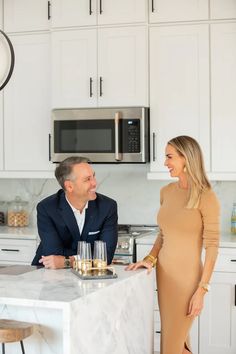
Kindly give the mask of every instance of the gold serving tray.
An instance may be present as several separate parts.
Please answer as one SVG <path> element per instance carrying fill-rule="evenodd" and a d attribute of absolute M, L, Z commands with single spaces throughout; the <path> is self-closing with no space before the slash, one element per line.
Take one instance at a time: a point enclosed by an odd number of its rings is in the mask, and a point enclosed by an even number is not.
<path fill-rule="evenodd" d="M 79 277 L 80 279 L 85 280 L 108 279 L 110 279 L 117 278 L 117 274 L 115 272 L 114 268 L 110 267 L 105 268 L 101 269 L 102 268 L 96 268 L 94 267 L 89 270 L 90 271 L 84 272 L 83 272 L 80 270 L 71 269 L 72 273 Z"/>

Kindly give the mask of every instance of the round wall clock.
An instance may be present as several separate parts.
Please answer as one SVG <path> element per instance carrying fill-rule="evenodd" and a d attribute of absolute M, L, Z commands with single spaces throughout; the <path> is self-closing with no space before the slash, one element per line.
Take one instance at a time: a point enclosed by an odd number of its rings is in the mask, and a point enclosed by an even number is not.
<path fill-rule="evenodd" d="M 0 29 L 0 81 L 0 90 L 1 90 L 5 87 L 9 80 L 12 74 L 14 66 L 15 60 L 14 52 L 12 44 L 10 40 L 6 34 L 2 31 Z"/>

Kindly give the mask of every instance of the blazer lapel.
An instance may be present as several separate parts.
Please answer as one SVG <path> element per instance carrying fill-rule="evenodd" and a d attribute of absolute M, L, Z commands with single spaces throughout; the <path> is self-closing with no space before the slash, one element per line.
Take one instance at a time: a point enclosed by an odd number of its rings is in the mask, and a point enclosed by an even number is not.
<path fill-rule="evenodd" d="M 96 217 L 97 211 L 97 210 L 96 206 L 95 201 L 89 201 L 88 203 L 88 207 L 86 210 L 86 214 L 85 221 L 81 237 L 83 241 L 86 241 L 88 237 L 88 233 L 95 217 Z"/>
<path fill-rule="evenodd" d="M 63 192 L 60 199 L 59 207 L 61 214 L 62 217 L 64 221 L 71 233 L 73 237 L 76 241 L 80 241 L 81 237 L 77 222 L 73 212 L 70 206 L 66 200 L 65 195 Z"/>

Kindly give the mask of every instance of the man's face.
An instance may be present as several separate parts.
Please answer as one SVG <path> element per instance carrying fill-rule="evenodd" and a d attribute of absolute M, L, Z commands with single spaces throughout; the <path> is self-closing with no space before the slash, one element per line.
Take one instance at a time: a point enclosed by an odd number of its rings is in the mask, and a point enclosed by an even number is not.
<path fill-rule="evenodd" d="M 88 163 L 81 163 L 73 166 L 72 173 L 72 178 L 71 180 L 67 180 L 65 183 L 66 192 L 73 198 L 77 198 L 81 201 L 85 202 L 85 203 L 90 200 L 95 200 L 96 198 L 96 192 L 97 182 L 95 177 L 95 173 L 92 168 Z"/>

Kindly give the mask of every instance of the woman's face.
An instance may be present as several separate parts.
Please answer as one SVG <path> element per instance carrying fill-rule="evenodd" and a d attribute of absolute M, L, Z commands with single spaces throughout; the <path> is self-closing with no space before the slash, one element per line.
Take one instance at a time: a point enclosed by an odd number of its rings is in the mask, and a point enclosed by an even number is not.
<path fill-rule="evenodd" d="M 176 149 L 172 146 L 168 144 L 167 145 L 165 151 L 166 158 L 165 161 L 164 165 L 169 169 L 169 174 L 170 172 L 171 177 L 177 177 L 182 176 L 180 175 L 184 173 L 185 162 L 185 158 L 178 153 Z"/>

